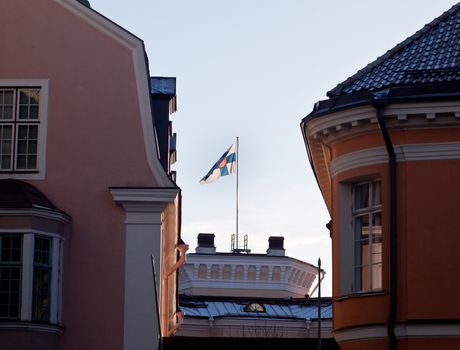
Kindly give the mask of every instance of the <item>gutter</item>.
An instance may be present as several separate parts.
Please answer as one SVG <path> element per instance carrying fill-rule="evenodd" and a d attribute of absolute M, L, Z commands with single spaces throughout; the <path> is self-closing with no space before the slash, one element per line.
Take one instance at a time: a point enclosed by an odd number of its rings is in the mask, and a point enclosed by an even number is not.
<path fill-rule="evenodd" d="M 385 122 L 383 114 L 383 110 L 388 103 L 389 99 L 388 97 L 390 89 L 372 94 L 371 104 L 376 110 L 376 115 L 380 131 L 384 141 L 389 160 L 390 194 L 390 310 L 387 322 L 387 333 L 389 341 L 389 350 L 397 350 L 397 341 L 395 333 L 395 327 L 397 308 L 397 193 L 396 189 L 397 185 L 396 180 L 396 157 L 392 141 Z"/>

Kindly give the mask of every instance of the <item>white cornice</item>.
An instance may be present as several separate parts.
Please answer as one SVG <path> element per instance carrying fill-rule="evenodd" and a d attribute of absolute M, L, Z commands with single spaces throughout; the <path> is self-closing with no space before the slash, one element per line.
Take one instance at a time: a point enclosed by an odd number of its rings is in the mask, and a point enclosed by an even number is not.
<path fill-rule="evenodd" d="M 165 187 L 170 187 L 175 185 L 168 176 L 160 163 L 153 123 L 152 113 L 150 101 L 149 78 L 143 41 L 116 24 L 95 11 L 86 7 L 75 0 L 53 0 L 74 14 L 84 21 L 122 45 L 132 51 L 133 64 L 138 94 L 138 100 L 146 154 L 148 163 L 154 176 L 157 180 L 159 185 Z"/>
<path fill-rule="evenodd" d="M 431 143 L 413 144 L 399 145 L 395 146 L 395 151 L 398 162 L 408 161 L 431 160 L 437 160 L 460 159 L 460 142 L 450 142 L 446 143 Z M 370 148 L 349 153 L 338 157 L 331 161 L 329 165 L 331 176 L 335 176 L 345 171 L 356 168 L 376 164 L 386 163 L 388 159 L 387 153 L 384 147 L 378 147 L 376 148 Z"/>
<path fill-rule="evenodd" d="M 386 119 L 392 118 L 402 126 L 411 126 L 416 127 L 437 125 L 442 126 L 448 124 L 458 125 L 460 118 L 460 102 L 455 102 L 422 103 L 414 104 L 391 104 L 386 107 L 383 112 Z M 302 123 L 303 131 L 308 137 L 314 139 L 339 135 L 345 133 L 342 131 L 353 129 L 371 124 L 375 125 L 377 121 L 375 108 L 371 106 L 362 106 L 324 115 Z M 451 118 L 438 118 L 438 116 L 446 113 L 450 113 L 454 116 Z M 419 117 L 424 114 L 424 117 Z"/>
<path fill-rule="evenodd" d="M 61 212 L 35 208 L 29 208 L 31 209 L 25 208 L 27 209 L 0 209 L 0 216 L 31 216 L 36 217 L 58 221 L 64 223 L 68 222 L 70 218 L 69 216 Z"/>
<path fill-rule="evenodd" d="M 128 203 L 167 203 L 174 202 L 180 190 L 177 188 L 110 188 L 111 193 L 115 202 L 123 204 Z"/>

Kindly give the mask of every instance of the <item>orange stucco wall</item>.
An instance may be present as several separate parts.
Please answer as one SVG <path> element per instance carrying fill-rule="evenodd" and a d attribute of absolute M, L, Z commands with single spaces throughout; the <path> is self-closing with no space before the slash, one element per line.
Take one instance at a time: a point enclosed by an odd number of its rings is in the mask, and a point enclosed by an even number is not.
<path fill-rule="evenodd" d="M 457 296 L 460 286 L 457 277 L 460 266 L 458 252 L 459 240 L 457 200 L 460 194 L 460 184 L 458 180 L 460 172 L 460 159 L 437 159 L 435 160 L 411 160 L 397 163 L 397 207 L 398 283 L 397 287 L 398 301 L 397 322 L 403 323 L 413 321 L 428 323 L 440 320 L 458 320 L 458 312 L 460 305 Z M 388 163 L 364 166 L 341 172 L 331 179 L 332 189 L 332 211 L 333 225 L 332 238 L 333 260 L 334 327 L 335 330 L 351 329 L 358 326 L 385 324 L 389 314 L 389 200 L 389 176 Z M 339 258 L 340 254 L 340 236 L 339 232 L 340 200 L 339 186 L 341 182 L 355 182 L 369 177 L 382 179 L 383 233 L 383 292 L 376 295 L 341 297 L 339 285 L 341 269 Z M 412 129 L 400 126 L 390 129 L 393 145 L 431 143 L 460 142 L 460 127 L 429 127 Z M 379 131 L 367 131 L 337 140 L 329 144 L 332 159 L 352 152 L 375 147 L 385 147 Z M 411 338 L 399 341 L 401 349 L 411 349 L 458 348 L 456 340 L 444 340 L 440 338 L 426 339 Z M 343 349 L 383 349 L 388 347 L 386 340 L 364 341 L 345 342 L 339 346 Z"/>
<path fill-rule="evenodd" d="M 55 205 L 73 217 L 65 230 L 63 289 L 63 320 L 64 332 L 59 338 L 59 349 L 121 349 L 123 344 L 124 270 L 124 211 L 114 203 L 108 186 L 157 186 L 147 162 L 141 123 L 132 54 L 130 50 L 93 27 L 55 2 L 47 0 L 16 0 L 3 2 L 0 13 L 1 79 L 49 79 L 46 179 L 30 182 L 46 195 Z"/>

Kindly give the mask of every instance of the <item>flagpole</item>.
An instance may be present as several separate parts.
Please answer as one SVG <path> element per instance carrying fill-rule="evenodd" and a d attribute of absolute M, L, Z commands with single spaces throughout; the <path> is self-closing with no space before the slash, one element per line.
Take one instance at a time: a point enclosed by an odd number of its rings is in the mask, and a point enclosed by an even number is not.
<path fill-rule="evenodd" d="M 239 217 L 239 189 L 238 185 L 239 185 L 238 181 L 239 177 L 239 138 L 237 135 L 236 140 L 236 250 L 238 253 L 239 249 L 238 241 L 239 231 L 239 221 L 238 223 Z"/>

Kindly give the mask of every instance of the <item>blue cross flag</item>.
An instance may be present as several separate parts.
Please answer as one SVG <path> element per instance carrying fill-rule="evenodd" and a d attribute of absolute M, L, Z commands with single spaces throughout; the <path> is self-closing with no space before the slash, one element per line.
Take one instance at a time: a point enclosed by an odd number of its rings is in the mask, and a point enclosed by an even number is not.
<path fill-rule="evenodd" d="M 209 171 L 200 181 L 201 184 L 205 184 L 210 183 L 218 179 L 222 176 L 228 175 L 237 171 L 237 167 L 236 144 L 234 143 L 220 158 Z"/>

